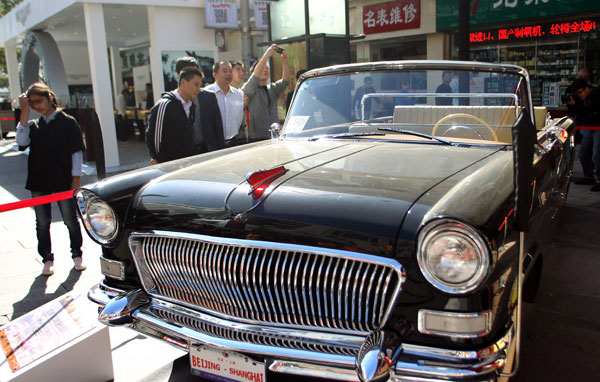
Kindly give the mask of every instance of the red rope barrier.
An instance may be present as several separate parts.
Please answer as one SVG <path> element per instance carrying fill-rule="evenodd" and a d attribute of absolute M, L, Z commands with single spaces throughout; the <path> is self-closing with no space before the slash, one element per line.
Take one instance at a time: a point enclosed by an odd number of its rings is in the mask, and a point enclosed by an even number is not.
<path fill-rule="evenodd" d="M 600 130 L 600 126 L 578 126 L 577 125 L 576 130 Z"/>
<path fill-rule="evenodd" d="M 71 198 L 73 197 L 74 190 L 71 190 L 62 192 L 44 196 L 33 198 L 16 202 L 0 205 L 0 213 L 17 209 L 36 206 L 54 202 Z"/>

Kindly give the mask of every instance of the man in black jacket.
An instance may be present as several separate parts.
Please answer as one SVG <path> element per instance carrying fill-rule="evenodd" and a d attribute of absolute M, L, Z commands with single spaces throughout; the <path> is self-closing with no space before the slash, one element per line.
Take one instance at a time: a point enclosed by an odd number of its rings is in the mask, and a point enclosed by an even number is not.
<path fill-rule="evenodd" d="M 193 128 L 195 116 L 195 108 L 191 100 L 196 98 L 200 92 L 202 84 L 203 74 L 196 67 L 185 67 L 179 74 L 179 83 L 178 88 L 171 92 L 164 93 L 159 101 L 155 104 L 151 110 L 149 125 L 146 134 L 146 143 L 149 149 L 152 164 L 161 163 L 193 155 L 198 152 L 193 141 Z"/>
<path fill-rule="evenodd" d="M 589 129 L 585 129 L 581 131 L 583 138 L 579 150 L 579 156 L 584 174 L 584 178 L 575 180 L 575 184 L 584 184 L 593 185 L 590 191 L 600 191 L 600 185 L 594 177 L 594 168 L 597 176 L 600 176 L 600 130 Z M 572 85 L 573 93 L 581 100 L 581 104 L 577 109 L 576 121 L 578 126 L 587 126 L 596 127 L 600 126 L 600 90 L 592 86 L 585 79 L 576 79 Z"/>
<path fill-rule="evenodd" d="M 225 147 L 225 142 L 222 118 L 215 93 L 201 89 L 200 93 L 192 101 L 195 106 L 195 119 L 193 127 L 193 141 L 197 148 L 199 153 L 221 149 Z M 185 67 L 194 67 L 199 69 L 196 59 L 189 56 L 179 58 L 176 62 L 175 70 L 179 74 Z"/>

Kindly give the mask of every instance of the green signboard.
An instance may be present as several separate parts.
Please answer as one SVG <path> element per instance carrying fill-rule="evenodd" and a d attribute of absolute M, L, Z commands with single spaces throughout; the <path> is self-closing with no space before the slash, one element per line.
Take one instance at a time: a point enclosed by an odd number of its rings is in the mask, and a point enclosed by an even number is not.
<path fill-rule="evenodd" d="M 600 11 L 600 0 L 470 0 L 470 25 L 502 24 L 502 23 L 540 18 L 564 16 L 575 14 L 583 14 L 595 11 Z M 437 15 L 437 30 L 443 30 L 454 29 L 458 27 L 458 0 L 437 0 L 436 17 Z"/>

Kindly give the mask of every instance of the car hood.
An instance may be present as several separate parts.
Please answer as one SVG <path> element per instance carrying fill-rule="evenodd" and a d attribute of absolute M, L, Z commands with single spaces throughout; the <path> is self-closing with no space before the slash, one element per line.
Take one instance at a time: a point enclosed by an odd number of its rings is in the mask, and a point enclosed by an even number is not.
<path fill-rule="evenodd" d="M 392 248 L 400 226 L 410 207 L 424 194 L 445 180 L 449 185 L 438 189 L 449 189 L 470 173 L 471 166 L 494 154 L 497 150 L 488 148 L 443 146 L 432 144 L 339 141 L 298 142 L 280 141 L 235 152 L 192 165 L 156 179 L 140 190 L 134 202 L 131 223 L 131 230 L 147 230 L 156 229 L 266 241 L 311 244 L 316 246 L 358 251 L 391 257 Z M 261 198 L 255 199 L 246 180 L 247 174 L 283 165 L 287 172 L 273 181 Z M 428 203 L 436 203 L 429 194 Z"/>

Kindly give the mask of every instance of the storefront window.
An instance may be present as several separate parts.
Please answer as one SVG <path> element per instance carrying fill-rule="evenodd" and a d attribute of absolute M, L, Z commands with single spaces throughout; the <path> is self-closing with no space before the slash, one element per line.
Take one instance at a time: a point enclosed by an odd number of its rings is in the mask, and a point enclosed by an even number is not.
<path fill-rule="evenodd" d="M 533 102 L 535 106 L 561 107 L 561 96 L 567 87 L 575 78 L 579 70 L 584 67 L 590 68 L 596 74 L 600 68 L 600 63 L 597 52 L 598 47 L 597 36 L 600 31 L 600 20 L 593 19 L 562 22 L 537 23 L 529 25 L 510 26 L 491 30 L 475 31 L 471 32 L 470 60 L 503 63 L 519 65 L 526 69 L 529 73 L 531 80 Z M 456 47 L 455 38 L 452 47 Z"/>

